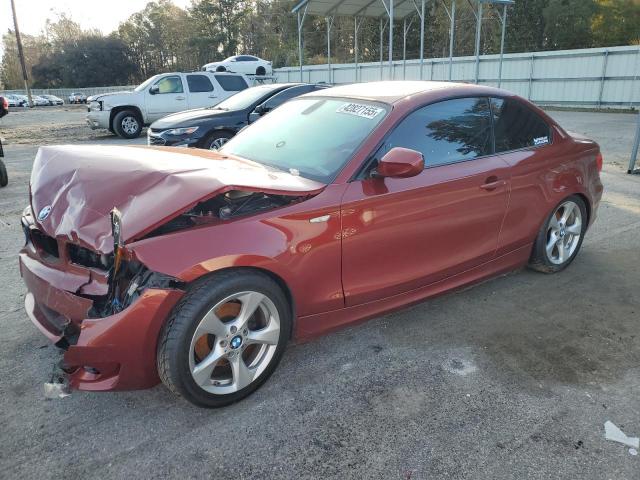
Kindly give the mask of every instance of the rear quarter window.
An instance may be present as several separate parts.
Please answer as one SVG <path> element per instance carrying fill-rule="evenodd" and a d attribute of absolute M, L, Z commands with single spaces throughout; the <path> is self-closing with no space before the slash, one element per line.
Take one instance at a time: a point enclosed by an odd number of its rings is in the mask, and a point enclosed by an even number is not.
<path fill-rule="evenodd" d="M 215 75 L 215 78 L 223 89 L 223 90 L 228 91 L 240 91 L 246 89 L 248 86 L 243 77 L 235 75 Z"/>
<path fill-rule="evenodd" d="M 552 140 L 550 126 L 536 113 L 523 103 L 514 99 L 491 98 L 491 108 L 494 122 L 495 150 L 498 153 L 530 147 L 536 147 L 550 144 Z"/>
<path fill-rule="evenodd" d="M 214 90 L 212 83 L 206 75 L 199 75 L 195 74 L 193 75 L 187 75 L 187 80 L 189 91 L 193 93 L 206 92 L 210 92 Z"/>

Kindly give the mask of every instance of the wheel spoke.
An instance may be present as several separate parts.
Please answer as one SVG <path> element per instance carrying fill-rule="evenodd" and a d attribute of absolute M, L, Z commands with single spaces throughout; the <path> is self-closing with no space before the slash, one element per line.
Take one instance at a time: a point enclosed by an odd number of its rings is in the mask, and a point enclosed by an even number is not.
<path fill-rule="evenodd" d="M 227 333 L 227 328 L 223 322 L 218 318 L 215 312 L 215 309 L 211 309 L 204 317 L 201 322 L 198 326 L 194 335 L 196 339 L 203 334 L 211 334 L 217 336 L 225 336 Z"/>
<path fill-rule="evenodd" d="M 259 330 L 251 331 L 251 329 L 245 339 L 246 344 L 262 344 L 277 345 L 280 335 L 280 329 L 276 322 L 271 321 L 268 326 Z"/>
<path fill-rule="evenodd" d="M 546 249 L 547 254 L 549 258 L 552 258 L 552 254 L 555 246 L 558 242 L 558 237 L 556 233 L 552 231 L 550 235 L 549 241 L 547 242 Z"/>
<path fill-rule="evenodd" d="M 563 239 L 560 239 L 557 243 L 558 255 L 558 259 L 560 263 L 562 263 L 566 260 L 567 250 Z"/>
<path fill-rule="evenodd" d="M 559 222 L 556 215 L 556 213 L 555 211 L 551 218 L 549 222 L 549 227 L 553 230 L 555 231 L 560 229 Z"/>
<path fill-rule="evenodd" d="M 233 378 L 233 386 L 236 391 L 240 390 L 250 384 L 253 380 L 254 372 L 247 367 L 241 355 L 239 354 L 228 360 L 230 361 Z"/>
<path fill-rule="evenodd" d="M 238 296 L 242 306 L 240 313 L 234 322 L 239 330 L 245 327 L 248 321 L 253 315 L 265 297 L 263 294 L 256 292 L 249 292 Z"/>
<path fill-rule="evenodd" d="M 216 346 L 205 358 L 192 369 L 192 375 L 197 384 L 204 386 L 209 384 L 213 370 L 219 361 L 223 356 L 223 351 Z"/>
<path fill-rule="evenodd" d="M 575 208 L 573 203 L 571 203 L 564 206 L 564 210 L 560 220 L 561 223 L 566 226 Z"/>
<path fill-rule="evenodd" d="M 574 235 L 580 235 L 581 233 L 581 222 L 576 216 L 574 223 L 571 225 L 566 227 L 566 231 Z"/>

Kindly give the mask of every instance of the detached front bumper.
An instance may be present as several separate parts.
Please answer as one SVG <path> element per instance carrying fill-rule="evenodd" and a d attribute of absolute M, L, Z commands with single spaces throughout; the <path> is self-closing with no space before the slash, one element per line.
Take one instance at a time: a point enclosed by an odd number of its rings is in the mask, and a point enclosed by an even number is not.
<path fill-rule="evenodd" d="M 91 129 L 108 129 L 109 127 L 110 111 L 94 110 L 89 111 L 86 117 L 86 121 L 88 125 Z"/>
<path fill-rule="evenodd" d="M 25 306 L 28 316 L 34 324 L 49 340 L 66 349 L 64 356 L 64 370 L 68 373 L 70 386 L 79 390 L 102 391 L 139 389 L 152 387 L 159 382 L 156 365 L 156 355 L 157 341 L 164 321 L 183 294 L 180 290 L 148 288 L 129 307 L 118 313 L 104 318 L 87 318 L 93 302 L 89 297 L 77 295 L 56 287 L 75 282 L 74 274 L 52 268 L 31 257 L 23 250 L 19 256 L 20 271 L 28 290 L 25 300 Z"/>

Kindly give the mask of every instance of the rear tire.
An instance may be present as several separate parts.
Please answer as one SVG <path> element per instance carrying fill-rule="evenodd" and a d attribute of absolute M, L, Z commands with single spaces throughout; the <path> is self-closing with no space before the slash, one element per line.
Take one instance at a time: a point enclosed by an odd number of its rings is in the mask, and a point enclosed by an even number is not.
<path fill-rule="evenodd" d="M 174 309 L 163 328 L 158 342 L 157 357 L 158 373 L 164 384 L 172 391 L 195 405 L 210 408 L 222 407 L 240 400 L 253 392 L 263 384 L 273 372 L 281 359 L 290 335 L 292 324 L 291 308 L 278 284 L 265 274 L 255 271 L 225 271 L 196 281 Z"/>
<path fill-rule="evenodd" d="M 0 187 L 5 187 L 8 183 L 8 176 L 6 168 L 3 162 L 0 159 Z"/>
<path fill-rule="evenodd" d="M 141 120 L 136 113 L 130 110 L 124 110 L 116 114 L 113 119 L 112 126 L 113 130 L 121 137 L 127 139 L 132 139 L 140 136 L 142 129 L 142 124 Z"/>
<path fill-rule="evenodd" d="M 545 273 L 555 273 L 564 269 L 574 260 L 580 249 L 588 223 L 587 209 L 584 201 L 580 196 L 574 195 L 566 198 L 555 207 L 542 226 L 536 238 L 529 264 L 529 268 Z"/>
<path fill-rule="evenodd" d="M 265 67 L 261 66 L 259 66 L 256 70 L 256 75 L 260 76 L 264 76 L 266 75 L 266 71 Z"/>

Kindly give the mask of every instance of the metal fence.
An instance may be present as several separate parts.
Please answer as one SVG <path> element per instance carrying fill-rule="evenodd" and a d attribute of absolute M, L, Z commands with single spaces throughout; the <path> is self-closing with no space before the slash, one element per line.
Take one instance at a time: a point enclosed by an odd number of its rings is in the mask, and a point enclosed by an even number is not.
<path fill-rule="evenodd" d="M 36 89 L 32 88 L 31 91 L 33 95 L 39 95 L 46 94 L 58 96 L 68 103 L 68 98 L 71 93 L 82 93 L 88 96 L 97 94 L 131 90 L 135 89 L 135 85 L 133 86 L 121 86 L 99 87 L 75 88 L 63 88 L 41 89 Z M 4 90 L 0 95 L 5 94 L 15 94 L 26 95 L 25 90 Z"/>
<path fill-rule="evenodd" d="M 507 54 L 503 58 L 502 87 L 541 105 L 569 106 L 599 108 L 632 108 L 640 105 L 640 46 L 623 46 L 617 47 Z M 420 60 L 394 61 L 391 69 L 388 62 L 359 63 L 356 68 L 354 64 L 310 65 L 303 67 L 303 81 L 314 82 L 329 82 L 330 74 L 336 84 L 347 83 L 394 79 L 420 80 L 449 80 L 449 58 L 425 59 L 421 69 Z M 498 85 L 499 55 L 485 55 L 480 58 L 479 84 L 494 86 Z M 452 66 L 452 81 L 473 82 L 475 71 L 475 56 L 453 57 Z M 285 67 L 273 71 L 279 82 L 300 81 L 299 67 Z"/>

